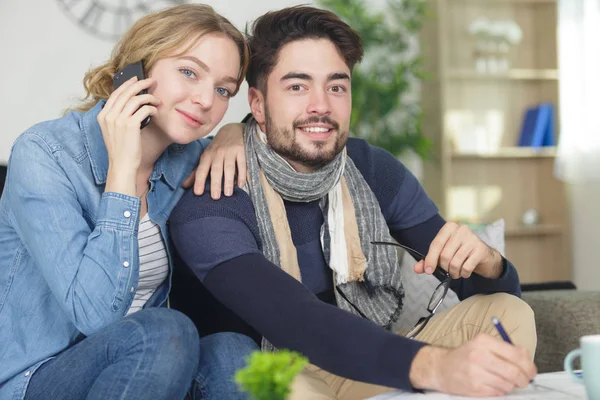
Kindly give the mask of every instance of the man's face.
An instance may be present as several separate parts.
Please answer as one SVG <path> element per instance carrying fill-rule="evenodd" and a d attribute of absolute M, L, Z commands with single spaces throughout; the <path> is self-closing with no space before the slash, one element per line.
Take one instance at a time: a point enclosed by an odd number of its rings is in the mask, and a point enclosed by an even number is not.
<path fill-rule="evenodd" d="M 343 150 L 348 137 L 351 109 L 351 72 L 333 43 L 327 39 L 307 39 L 289 43 L 280 50 L 276 64 L 266 81 L 267 92 L 266 98 L 254 88 L 250 96 L 251 106 L 255 117 L 263 130 L 267 135 L 269 145 L 298 171 L 309 172 L 332 161 L 339 152 Z"/>

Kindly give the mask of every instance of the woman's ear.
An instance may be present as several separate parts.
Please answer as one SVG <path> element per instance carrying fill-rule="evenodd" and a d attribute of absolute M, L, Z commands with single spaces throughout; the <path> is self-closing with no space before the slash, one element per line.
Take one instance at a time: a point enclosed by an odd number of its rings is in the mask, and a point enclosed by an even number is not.
<path fill-rule="evenodd" d="M 248 91 L 248 99 L 251 111 L 255 119 L 259 125 L 263 125 L 265 122 L 265 102 L 264 97 L 262 92 L 256 88 L 252 87 Z"/>

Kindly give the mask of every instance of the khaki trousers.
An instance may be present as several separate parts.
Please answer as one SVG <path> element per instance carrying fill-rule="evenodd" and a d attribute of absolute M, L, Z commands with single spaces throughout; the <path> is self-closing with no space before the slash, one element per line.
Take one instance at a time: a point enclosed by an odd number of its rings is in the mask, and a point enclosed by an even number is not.
<path fill-rule="evenodd" d="M 493 336 L 499 336 L 491 321 L 493 316 L 497 316 L 501 321 L 504 327 L 514 344 L 527 348 L 533 358 L 537 342 L 536 330 L 533 311 L 524 301 L 512 295 L 501 293 L 487 295 L 477 295 L 466 299 L 447 311 L 434 315 L 425 328 L 415 339 L 424 342 L 441 347 L 455 348 L 474 338 L 479 332 L 484 332 Z M 288 400 L 356 400 L 363 399 L 394 390 L 390 388 L 351 380 L 334 375 L 310 363 L 297 377 L 292 384 L 292 392 Z"/>

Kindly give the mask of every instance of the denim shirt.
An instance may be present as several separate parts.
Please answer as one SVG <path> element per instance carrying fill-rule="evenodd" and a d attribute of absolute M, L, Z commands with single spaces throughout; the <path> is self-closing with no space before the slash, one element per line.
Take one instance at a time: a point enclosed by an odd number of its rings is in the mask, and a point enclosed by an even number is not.
<path fill-rule="evenodd" d="M 0 203 L 0 399 L 22 399 L 32 375 L 40 365 L 83 338 L 96 332 L 125 316 L 133 300 L 139 278 L 138 231 L 141 203 L 139 198 L 117 193 L 104 192 L 108 167 L 108 156 L 99 125 L 96 119 L 104 103 L 100 102 L 87 113 L 71 112 L 59 119 L 38 124 L 26 131 L 14 143 L 9 162 L 7 180 Z M 149 216 L 160 228 L 172 268 L 172 258 L 166 225 L 169 214 L 183 193 L 182 183 L 195 167 L 208 139 L 185 145 L 171 145 L 156 162 L 150 180 L 150 190 L 147 196 Z M 171 274 L 147 302 L 146 307 L 164 306 L 170 289 Z"/>

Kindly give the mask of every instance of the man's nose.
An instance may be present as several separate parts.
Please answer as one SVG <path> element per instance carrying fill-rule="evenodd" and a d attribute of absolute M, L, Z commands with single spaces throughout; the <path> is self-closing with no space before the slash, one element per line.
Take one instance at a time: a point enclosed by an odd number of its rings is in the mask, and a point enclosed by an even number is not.
<path fill-rule="evenodd" d="M 323 90 L 313 90 L 310 97 L 310 100 L 307 111 L 308 113 L 317 114 L 329 114 L 331 110 L 330 109 L 329 98 L 328 100 L 327 93 Z"/>

